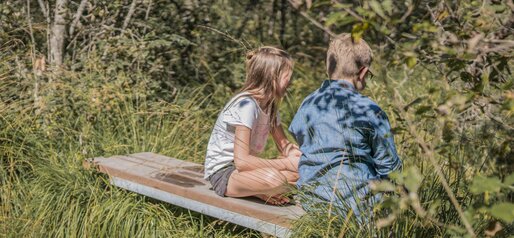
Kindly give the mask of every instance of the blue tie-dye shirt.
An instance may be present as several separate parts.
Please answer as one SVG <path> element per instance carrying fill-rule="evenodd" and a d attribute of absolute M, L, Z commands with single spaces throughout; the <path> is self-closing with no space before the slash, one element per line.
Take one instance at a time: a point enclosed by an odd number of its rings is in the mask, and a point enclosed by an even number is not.
<path fill-rule="evenodd" d="M 401 168 L 402 164 L 397 154 L 389 122 L 386 114 L 375 102 L 357 92 L 352 84 L 343 80 L 325 80 L 320 88 L 305 98 L 289 128 L 298 143 L 303 154 L 299 163 L 299 178 L 297 185 L 305 198 L 303 204 L 304 208 L 309 210 L 313 204 L 333 204 L 345 210 L 352 209 L 354 214 L 363 213 L 362 207 L 369 209 L 381 196 L 372 194 L 368 185 L 368 181 L 384 178 L 393 171 Z"/>

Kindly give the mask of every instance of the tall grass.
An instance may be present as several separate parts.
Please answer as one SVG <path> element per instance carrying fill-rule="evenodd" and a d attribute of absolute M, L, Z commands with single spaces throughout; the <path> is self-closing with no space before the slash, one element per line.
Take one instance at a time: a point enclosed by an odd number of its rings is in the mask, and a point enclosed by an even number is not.
<path fill-rule="evenodd" d="M 217 220 L 110 186 L 106 176 L 82 169 L 82 161 L 86 158 L 149 151 L 196 162 L 203 161 L 204 150 L 217 108 L 208 106 L 210 96 L 202 93 L 203 87 L 178 92 L 173 102 L 149 101 L 137 91 L 116 88 L 106 80 L 104 85 L 92 88 L 70 83 L 63 79 L 46 85 L 47 96 L 42 102 L 47 104 L 36 109 L 28 98 L 2 105 L 0 123 L 1 158 L 0 163 L 1 192 L 0 227 L 8 237 L 64 237 L 117 237 L 121 236 L 164 237 L 203 237 L 207 236 L 226 237 L 238 236 L 251 237 L 256 233 Z M 13 91 L 10 85 L 2 84 L 0 88 L 4 92 Z M 104 95 L 97 95 L 107 87 L 113 87 Z M 95 103 L 95 97 L 105 97 L 105 101 Z M 113 95 L 111 90 L 118 92 Z M 49 90 L 54 90 L 50 95 Z"/>
<path fill-rule="evenodd" d="M 479 174 L 501 174 L 501 155 L 496 154 L 491 147 L 499 146 L 497 139 L 503 143 L 512 143 L 504 133 L 510 133 L 496 125 L 479 113 L 476 107 L 464 104 L 474 101 L 467 95 L 459 95 L 458 86 L 445 80 L 428 66 L 419 67 L 414 70 L 406 69 L 389 71 L 377 64 L 373 67 L 380 69 L 382 74 L 372 81 L 364 93 L 377 102 L 387 113 L 392 124 L 399 155 L 404 164 L 404 171 L 391 176 L 403 184 L 415 184 L 416 190 L 407 194 L 397 187 L 394 191 L 396 195 L 386 195 L 385 202 L 374 209 L 375 217 L 363 225 L 354 218 L 341 213 L 335 216 L 326 212 L 327 208 L 312 212 L 295 223 L 296 237 L 433 237 L 466 236 L 466 231 L 458 210 L 450 200 L 450 195 L 444 187 L 443 182 L 448 184 L 451 195 L 455 197 L 459 206 L 465 211 L 462 215 L 470 222 L 474 233 L 481 237 L 495 224 L 493 219 L 485 213 L 479 214 L 474 212 L 484 201 L 484 197 L 471 194 L 469 189 L 471 180 Z M 312 75 L 302 75 L 305 82 L 296 84 L 290 93 L 288 101 L 291 105 L 282 110 L 294 114 L 289 108 L 298 108 L 304 96 L 318 86 L 321 81 L 311 82 L 317 77 Z M 514 232 L 512 225 L 504 224 L 502 231 L 494 234 L 501 237 L 508 236 Z M 445 115 L 437 112 L 437 108 L 449 104 L 448 100 L 453 103 L 451 111 Z M 508 123 L 513 118 L 496 110 L 494 115 L 501 115 Z M 442 177 L 436 173 L 436 169 L 442 170 Z M 430 153 L 425 152 L 423 146 L 427 147 Z M 491 137 L 489 133 L 498 134 Z M 471 113 L 475 116 L 465 116 Z"/>
<path fill-rule="evenodd" d="M 177 90 L 168 102 L 152 96 L 148 80 L 143 73 L 129 76 L 121 74 L 115 79 L 95 69 L 79 72 L 65 72 L 62 77 L 46 75 L 39 91 L 41 99 L 37 105 L 32 98 L 34 74 L 22 75 L 11 67 L 3 66 L 13 74 L 0 82 L 1 101 L 0 108 L 0 228 L 10 237 L 40 236 L 101 237 L 137 236 L 150 237 L 255 237 L 257 233 L 111 186 L 104 175 L 82 169 L 81 164 L 85 158 L 149 151 L 199 163 L 203 162 L 207 142 L 217 114 L 233 92 L 222 85 L 211 84 Z M 364 93 L 368 95 L 386 110 L 396 133 L 395 137 L 399 154 L 406 170 L 416 167 L 421 185 L 417 193 L 421 205 L 429 214 L 424 218 L 410 208 L 412 201 L 394 196 L 389 197 L 389 206 L 375 209 L 381 220 L 392 213 L 396 214 L 395 220 L 379 229 L 376 219 L 366 225 L 360 225 L 352 217 L 330 216 L 324 213 L 311 213 L 295 223 L 294 232 L 296 237 L 428 237 L 460 236 L 464 234 L 458 212 L 449 200 L 448 194 L 441 184 L 441 177 L 434 172 L 434 165 L 429 162 L 419 143 L 407 128 L 406 121 L 413 123 L 418 137 L 430 146 L 451 189 L 462 206 L 467 209 L 480 197 L 470 196 L 467 187 L 472 177 L 478 172 L 488 174 L 498 172 L 493 158 L 489 157 L 492 152 L 486 149 L 492 142 L 481 140 L 480 122 L 470 122 L 474 127 L 455 129 L 449 128 L 448 121 L 459 121 L 460 114 L 452 112 L 444 117 L 422 107 L 434 108 L 457 96 L 451 85 L 429 70 L 420 68 L 414 70 L 383 71 Z M 280 111 L 284 127 L 288 126 L 303 98 L 319 86 L 324 77 L 321 64 L 318 70 L 297 63 L 293 83 Z M 488 224 L 479 221 L 472 223 L 477 234 L 483 234 Z M 270 140 L 265 156 L 271 157 L 276 153 Z M 404 108 L 421 97 L 422 101 L 409 108 Z M 493 133 L 501 133 L 498 128 L 490 127 Z M 504 227 L 505 235 L 512 228 Z"/>

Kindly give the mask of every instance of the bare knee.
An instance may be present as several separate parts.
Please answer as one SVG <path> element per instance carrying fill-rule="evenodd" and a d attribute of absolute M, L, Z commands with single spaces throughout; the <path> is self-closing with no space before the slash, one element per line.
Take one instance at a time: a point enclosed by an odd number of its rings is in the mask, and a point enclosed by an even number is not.
<path fill-rule="evenodd" d="M 271 196 L 278 194 L 281 194 L 287 191 L 287 178 L 280 171 L 273 168 L 268 168 L 264 169 L 260 169 L 246 172 L 234 172 L 230 177 L 227 185 L 227 189 L 226 196 L 237 197 L 251 196 L 259 194 L 265 194 Z"/>
<path fill-rule="evenodd" d="M 262 178 L 265 182 L 270 188 L 270 189 L 274 189 L 279 188 L 283 186 L 287 183 L 287 179 L 279 170 L 272 168 L 266 170 L 263 174 Z"/>
<path fill-rule="evenodd" d="M 282 175 L 284 175 L 286 178 L 288 183 L 292 184 L 296 183 L 299 178 L 299 174 L 297 172 L 285 171 L 280 171 Z"/>

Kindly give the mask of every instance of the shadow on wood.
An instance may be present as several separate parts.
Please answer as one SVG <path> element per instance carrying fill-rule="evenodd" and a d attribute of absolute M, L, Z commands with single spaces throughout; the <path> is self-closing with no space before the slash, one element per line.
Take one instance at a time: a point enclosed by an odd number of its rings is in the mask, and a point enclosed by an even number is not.
<path fill-rule="evenodd" d="M 198 164 L 152 153 L 145 152 L 123 156 L 114 156 L 107 158 L 100 157 L 84 160 L 84 168 L 92 168 L 109 175 L 111 183 L 116 186 L 175 205 L 265 233 L 279 237 L 289 237 L 291 221 L 298 219 L 305 212 L 300 208 L 294 205 L 282 206 L 276 206 L 268 205 L 256 198 L 237 198 L 221 197 L 212 192 L 210 183 L 203 179 L 203 166 Z"/>

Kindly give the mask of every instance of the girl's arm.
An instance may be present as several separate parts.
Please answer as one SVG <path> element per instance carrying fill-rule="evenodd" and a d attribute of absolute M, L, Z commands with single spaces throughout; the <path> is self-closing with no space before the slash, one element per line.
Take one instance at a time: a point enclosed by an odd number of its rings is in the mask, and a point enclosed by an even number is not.
<path fill-rule="evenodd" d="M 272 130 L 271 133 L 277 147 L 277 148 L 283 156 L 290 157 L 299 157 L 301 154 L 297 145 L 289 141 L 286 136 L 282 127 L 282 126 L 279 125 Z"/>
<path fill-rule="evenodd" d="M 283 170 L 296 171 L 298 167 L 299 158 L 297 159 L 280 158 L 276 159 L 264 159 L 254 156 L 250 154 L 250 146 L 251 130 L 247 127 L 240 125 L 235 125 L 234 154 L 234 161 L 236 169 L 240 172 L 245 171 L 253 170 L 261 168 L 268 168 L 272 167 L 278 170 Z"/>

